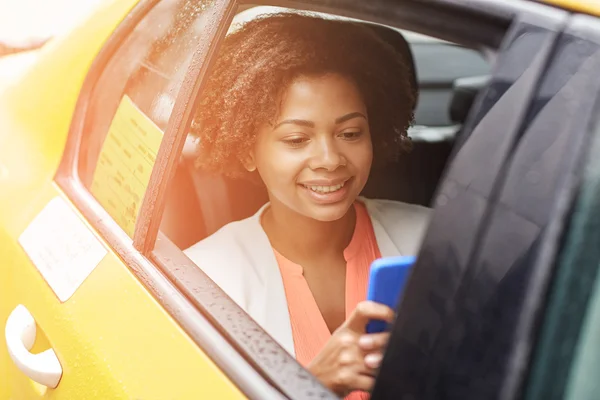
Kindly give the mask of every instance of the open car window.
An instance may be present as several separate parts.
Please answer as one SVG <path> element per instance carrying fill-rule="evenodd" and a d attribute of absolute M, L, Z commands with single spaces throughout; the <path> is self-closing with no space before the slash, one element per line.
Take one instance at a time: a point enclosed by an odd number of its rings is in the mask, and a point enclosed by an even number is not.
<path fill-rule="evenodd" d="M 245 264 L 243 260 L 233 261 L 230 269 L 221 266 L 211 257 L 192 258 L 192 246 L 207 239 L 216 250 L 220 242 L 210 235 L 227 228 L 227 224 L 245 219 L 256 213 L 268 200 L 266 190 L 259 184 L 243 177 L 234 178 L 198 167 L 199 147 L 203 138 L 198 138 L 187 129 L 180 153 L 176 153 L 176 162 L 165 193 L 165 205 L 160 223 L 160 232 L 152 251 L 152 259 L 198 307 L 202 308 L 240 347 L 241 351 L 257 362 L 267 376 L 277 381 L 291 375 L 302 376 L 306 371 L 297 365 L 281 364 L 282 344 L 269 335 L 273 331 L 263 325 L 264 320 L 249 320 L 256 309 L 250 293 L 239 291 L 240 286 L 253 282 L 233 272 Z M 388 165 L 378 178 L 373 179 L 374 187 L 369 188 L 368 197 L 384 198 L 425 205 L 429 204 L 452 148 L 454 133 L 441 138 L 444 143 L 420 151 L 415 147 L 415 159 L 406 158 L 408 165 L 401 164 L 400 168 L 411 168 L 412 174 L 404 174 L 394 165 Z M 443 77 L 444 83 L 437 82 L 436 91 L 440 86 L 451 93 L 455 78 L 485 75 L 491 67 L 476 47 L 470 48 L 426 36 L 429 42 L 452 47 L 459 58 L 464 57 L 466 63 L 478 56 L 481 64 L 465 71 L 459 69 Z M 407 52 L 414 59 L 408 37 L 418 40 L 423 36 L 391 26 L 378 26 L 378 30 L 385 31 L 397 51 Z M 244 4 L 239 8 L 229 32 L 234 32 L 243 21 L 252 20 L 252 15 L 260 15 L 264 8 Z M 437 106 L 442 114 L 441 119 L 448 118 L 452 95 L 447 95 L 446 100 Z M 417 163 L 431 161 L 425 180 Z M 407 176 L 422 182 L 421 187 L 410 188 L 406 181 Z M 195 110 L 191 110 L 191 130 L 202 128 L 195 120 Z M 271 301 L 269 306 L 280 307 L 279 301 Z M 246 313 L 241 313 L 233 304 L 240 306 Z M 456 124 L 443 125 L 455 130 Z M 326 15 L 330 18 L 342 19 L 338 16 Z M 447 53 L 440 51 L 440 56 L 445 57 Z M 416 80 L 419 73 L 413 68 Z M 429 141 L 421 141 L 425 147 Z M 415 87 L 420 90 L 418 80 Z M 256 281 L 257 286 L 265 283 Z M 210 79 L 210 69 L 206 79 Z M 435 157 L 435 167 L 431 162 Z"/>
<path fill-rule="evenodd" d="M 378 29 L 390 30 L 384 37 L 392 37 L 391 44 L 404 55 L 414 76 L 414 84 L 418 94 L 414 124 L 409 129 L 409 135 L 414 143 L 413 150 L 371 177 L 363 194 L 370 198 L 382 198 L 429 206 L 453 145 L 453 139 L 461 124 L 450 120 L 450 112 L 453 102 L 453 87 L 456 80 L 484 76 L 489 73 L 491 67 L 480 51 L 408 30 L 382 26 Z M 197 167 L 199 139 L 190 134 L 186 138 L 179 164 L 175 174 L 161 223 L 161 231 L 181 249 L 185 249 L 212 234 L 228 223 L 249 217 L 268 201 L 266 189 L 247 179 L 233 179 L 219 174 L 209 173 Z M 293 9 L 281 7 L 242 5 L 233 19 L 229 32 L 234 32 L 245 23 L 259 17 L 281 12 L 298 12 Z M 358 21 L 329 14 L 302 11 L 301 13 L 339 20 Z"/>
<path fill-rule="evenodd" d="M 302 370 L 286 364 L 286 368 L 278 369 L 272 364 L 274 356 L 284 351 L 279 343 L 265 332 L 255 329 L 264 321 L 249 321 L 249 309 L 246 304 L 252 304 L 251 293 L 234 292 L 249 281 L 234 272 L 245 260 L 233 262 L 230 270 L 215 263 L 213 258 L 207 257 L 191 259 L 190 247 L 208 238 L 216 249 L 220 244 L 211 236 L 232 222 L 246 219 L 256 213 L 268 200 L 266 190 L 255 182 L 242 178 L 233 178 L 199 168 L 198 163 L 200 139 L 186 130 L 181 152 L 176 154 L 176 161 L 165 195 L 165 205 L 160 223 L 160 232 L 152 253 L 152 258 L 157 264 L 198 306 L 203 308 L 227 334 L 232 336 L 239 344 L 240 348 L 259 364 L 270 379 L 279 379 L 292 373 L 302 375 Z M 425 140 L 415 143 L 414 160 L 408 156 L 396 164 L 387 165 L 378 177 L 371 177 L 373 184 L 365 194 L 370 197 L 404 201 L 415 204 L 429 205 L 453 145 L 454 133 L 435 140 Z M 460 70 L 443 77 L 452 83 L 443 83 L 444 90 L 450 90 L 456 78 L 482 76 L 491 68 L 482 56 L 477 47 L 471 48 L 436 40 L 427 35 L 428 41 L 450 47 L 467 63 L 475 57 L 480 57 L 480 64 L 465 71 Z M 409 31 L 380 26 L 394 37 L 411 47 L 408 41 Z M 253 11 L 250 5 L 242 5 L 240 12 L 233 19 L 233 27 L 228 31 L 235 32 L 237 23 Z M 446 96 L 446 101 L 440 103 L 441 119 L 448 118 L 452 96 Z M 232 308 L 233 304 L 241 305 L 246 314 Z M 197 128 L 193 109 L 191 125 L 192 129 Z M 444 126 L 456 130 L 456 126 L 452 124 Z M 448 52 L 440 51 L 439 55 L 446 56 Z M 269 358 L 268 351 L 274 355 Z M 421 37 L 415 33 L 414 38 Z"/>

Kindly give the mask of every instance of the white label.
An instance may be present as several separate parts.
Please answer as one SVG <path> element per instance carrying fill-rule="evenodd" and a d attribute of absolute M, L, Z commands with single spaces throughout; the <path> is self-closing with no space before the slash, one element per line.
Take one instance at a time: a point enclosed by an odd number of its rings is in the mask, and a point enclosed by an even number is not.
<path fill-rule="evenodd" d="M 107 251 L 102 244 L 79 217 L 62 198 L 56 197 L 50 201 L 29 225 L 19 238 L 19 242 L 27 254 L 59 299 L 63 302 L 70 298 L 77 289 L 106 255 Z"/>

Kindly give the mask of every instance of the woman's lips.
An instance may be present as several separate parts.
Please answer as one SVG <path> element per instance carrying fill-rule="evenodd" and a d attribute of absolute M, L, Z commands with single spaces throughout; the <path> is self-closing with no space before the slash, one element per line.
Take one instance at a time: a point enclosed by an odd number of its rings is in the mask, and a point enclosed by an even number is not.
<path fill-rule="evenodd" d="M 319 204 L 330 204 L 339 202 L 345 199 L 349 192 L 350 184 L 352 177 L 344 182 L 342 187 L 338 187 L 342 184 L 332 185 L 310 185 L 300 184 L 301 187 L 313 201 Z"/>

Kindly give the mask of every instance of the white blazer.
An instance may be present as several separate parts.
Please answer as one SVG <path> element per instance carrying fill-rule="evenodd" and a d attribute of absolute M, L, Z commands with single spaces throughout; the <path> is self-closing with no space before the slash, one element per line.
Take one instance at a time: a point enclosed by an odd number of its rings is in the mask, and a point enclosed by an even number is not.
<path fill-rule="evenodd" d="M 267 207 L 268 203 L 254 215 L 246 219 L 228 224 L 212 235 L 185 250 L 185 254 L 193 261 L 268 333 L 295 358 L 295 353 L 288 307 L 282 279 L 276 259 L 269 240 L 260 223 L 260 216 Z M 382 256 L 416 255 L 429 220 L 429 209 L 421 206 L 386 200 L 372 200 L 360 198 L 366 207 L 371 219 L 377 243 Z"/>

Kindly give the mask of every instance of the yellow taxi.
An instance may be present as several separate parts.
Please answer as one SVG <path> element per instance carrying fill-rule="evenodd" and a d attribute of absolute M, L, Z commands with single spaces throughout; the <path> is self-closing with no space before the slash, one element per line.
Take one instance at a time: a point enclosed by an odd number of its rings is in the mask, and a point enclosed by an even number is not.
<path fill-rule="evenodd" d="M 238 23 L 260 14 L 268 6 L 313 12 L 375 26 L 410 62 L 419 99 L 411 132 L 415 151 L 372 177 L 364 195 L 427 205 L 434 211 L 415 267 L 399 307 L 390 342 L 372 394 L 372 399 L 597 399 L 600 392 L 600 212 L 600 78 L 600 1 L 444 0 L 296 0 L 258 1 L 224 0 L 106 0 L 70 32 L 53 38 L 37 50 L 0 58 L 0 317 L 5 337 L 0 346 L 0 399 L 322 399 L 334 397 L 181 251 L 229 222 L 252 215 L 266 200 L 266 194 L 248 182 L 202 174 L 194 169 L 195 142 L 188 134 L 202 87 L 225 35 Z"/>

